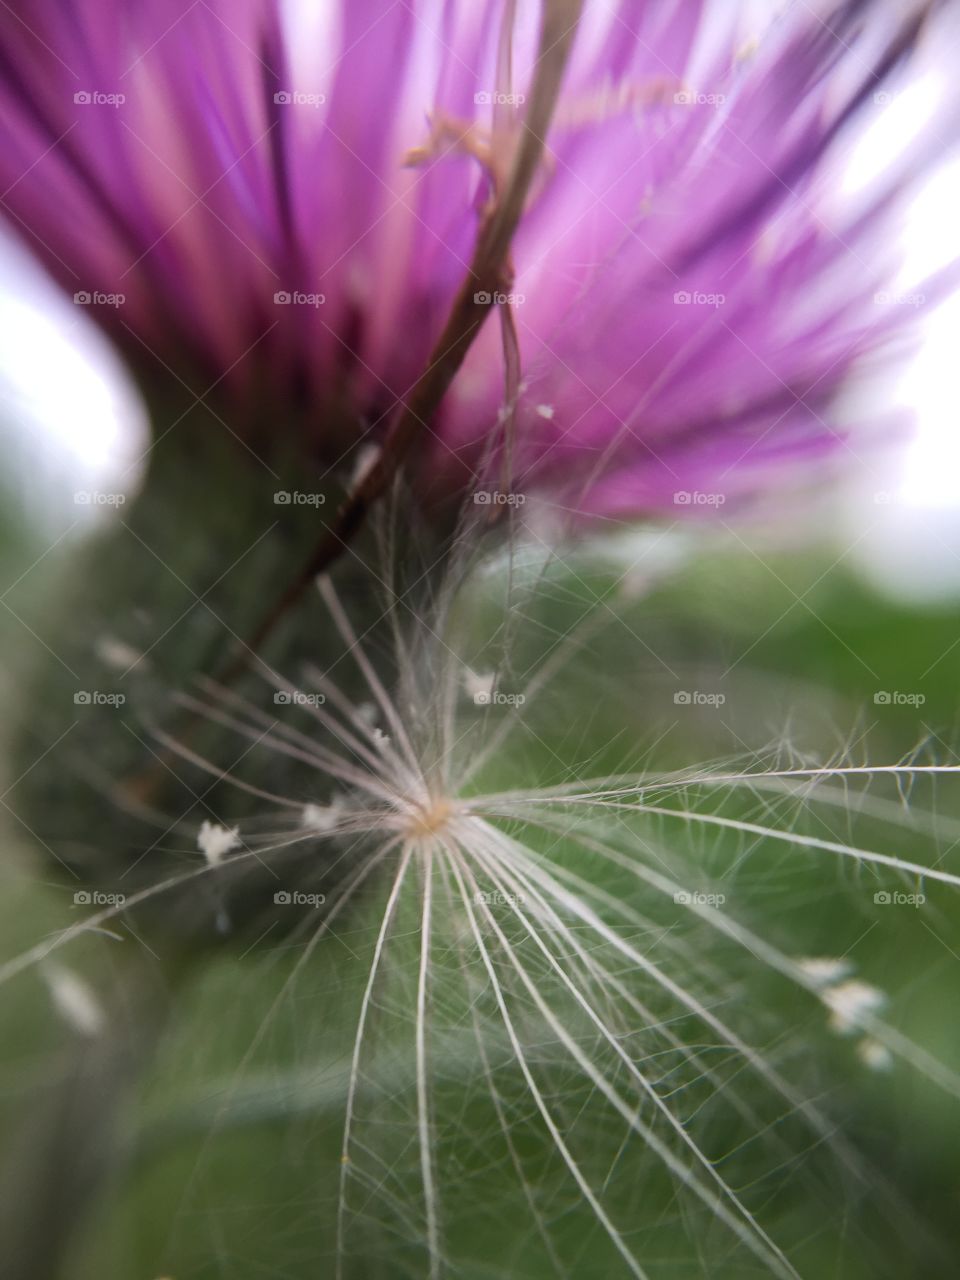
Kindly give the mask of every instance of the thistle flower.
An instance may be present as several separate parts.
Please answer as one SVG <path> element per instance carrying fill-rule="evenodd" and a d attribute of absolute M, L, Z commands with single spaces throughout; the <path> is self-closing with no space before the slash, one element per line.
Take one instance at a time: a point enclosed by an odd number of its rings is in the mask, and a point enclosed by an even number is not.
<path fill-rule="evenodd" d="M 895 165 L 867 203 L 830 211 L 828 196 L 845 144 L 921 34 L 932 5 L 839 0 L 746 24 L 740 6 L 726 3 L 549 3 L 539 37 L 536 6 L 514 3 L 330 4 L 313 13 L 272 0 L 124 4 L 103 0 L 66 9 L 52 0 L 14 0 L 0 45 L 8 138 L 0 168 L 4 209 L 54 275 L 106 327 L 137 367 L 157 403 L 157 433 L 170 429 L 157 382 L 185 384 L 257 452 L 297 445 L 331 469 L 359 445 L 392 442 L 390 458 L 367 484 L 372 495 L 416 438 L 418 487 L 436 496 L 492 481 L 595 515 L 702 509 L 688 494 L 748 494 L 785 475 L 785 463 L 816 460 L 845 440 L 834 408 L 855 367 L 903 324 L 872 300 L 889 278 L 891 209 L 911 170 Z"/>

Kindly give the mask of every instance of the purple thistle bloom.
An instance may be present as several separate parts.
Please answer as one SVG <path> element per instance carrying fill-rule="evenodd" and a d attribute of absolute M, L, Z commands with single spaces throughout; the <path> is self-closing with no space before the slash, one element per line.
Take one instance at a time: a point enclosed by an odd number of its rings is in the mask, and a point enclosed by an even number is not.
<path fill-rule="evenodd" d="M 3 208 L 60 283 L 91 308 L 150 386 L 168 376 L 187 383 L 257 449 L 297 430 L 329 467 L 360 443 L 383 443 L 404 411 L 420 418 L 416 394 L 470 273 L 477 236 L 509 190 L 536 87 L 551 54 L 538 58 L 538 6 L 492 3 L 359 2 L 321 6 L 309 21 L 274 0 L 12 1 L 0 41 L 0 90 L 9 135 L 0 166 Z M 704 1 L 587 2 L 570 52 L 542 155 L 529 179 L 495 293 L 477 279 L 476 318 L 423 427 L 416 472 L 425 491 L 463 490 L 490 473 L 589 514 L 632 514 L 674 503 L 678 491 L 749 493 L 785 470 L 772 464 L 820 458 L 843 438 L 832 412 L 854 369 L 903 323 L 873 300 L 889 275 L 890 213 L 922 158 L 893 170 L 867 203 L 828 215 L 825 201 L 845 146 L 885 81 L 913 49 L 932 7 L 925 3 L 799 5 L 747 44 L 737 5 Z M 555 4 L 557 23 L 575 22 L 577 4 Z"/>

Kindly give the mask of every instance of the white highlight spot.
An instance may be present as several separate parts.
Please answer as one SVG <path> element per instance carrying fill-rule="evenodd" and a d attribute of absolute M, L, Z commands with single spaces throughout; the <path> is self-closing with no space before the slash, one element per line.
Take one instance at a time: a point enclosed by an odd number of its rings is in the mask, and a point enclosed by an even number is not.
<path fill-rule="evenodd" d="M 0 378 L 7 406 L 5 429 L 12 435 L 12 462 L 21 454 L 36 514 L 57 520 L 66 494 L 82 490 L 131 492 L 139 479 L 149 431 L 145 409 L 127 371 L 84 307 L 74 306 L 37 266 L 25 249 L 6 232 L 0 234 Z M 75 508 L 70 504 L 69 521 L 107 515 L 112 508 L 96 505 Z"/>

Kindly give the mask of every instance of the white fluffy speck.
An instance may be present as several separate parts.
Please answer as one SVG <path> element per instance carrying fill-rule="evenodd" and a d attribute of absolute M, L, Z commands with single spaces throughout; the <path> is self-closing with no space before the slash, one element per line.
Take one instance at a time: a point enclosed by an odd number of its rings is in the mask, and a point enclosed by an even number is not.
<path fill-rule="evenodd" d="M 350 478 L 348 487 L 350 491 L 355 490 L 367 477 L 380 458 L 382 451 L 379 445 L 369 444 L 363 446 L 358 450 Z"/>
<path fill-rule="evenodd" d="M 304 805 L 301 815 L 301 826 L 305 829 L 320 833 L 326 833 L 336 828 L 340 814 L 340 805 L 335 802 L 328 806 L 313 804 Z"/>
<path fill-rule="evenodd" d="M 851 964 L 844 959 L 828 957 L 813 957 L 799 960 L 799 967 L 810 980 L 819 985 L 830 985 L 841 981 L 851 973 Z"/>
<path fill-rule="evenodd" d="M 553 406 L 546 404 L 541 404 L 536 407 L 536 413 L 542 418 L 549 421 L 553 419 L 555 414 L 555 410 Z"/>
<path fill-rule="evenodd" d="M 880 1011 L 886 1003 L 886 996 L 880 989 L 855 978 L 829 988 L 822 993 L 821 998 L 831 1014 L 828 1025 L 838 1034 L 845 1035 L 857 1029 L 864 1018 Z"/>
<path fill-rule="evenodd" d="M 87 982 L 71 970 L 57 965 L 47 965 L 43 972 L 54 1006 L 70 1027 L 81 1035 L 92 1038 L 100 1034 L 106 1026 L 106 1014 L 97 996 Z"/>
<path fill-rule="evenodd" d="M 861 1040 L 857 1046 L 857 1054 L 866 1067 L 875 1071 L 885 1071 L 891 1068 L 893 1061 L 892 1055 L 885 1045 L 874 1039 L 867 1037 Z"/>
<path fill-rule="evenodd" d="M 463 674 L 463 686 L 467 696 L 475 702 L 488 702 L 492 694 L 495 680 L 495 672 L 477 674 L 468 668 Z"/>
<path fill-rule="evenodd" d="M 127 671 L 140 664 L 145 669 L 149 669 L 149 660 L 145 657 L 144 653 L 123 641 L 108 635 L 98 638 L 95 648 L 97 655 L 105 665 L 117 670 Z"/>
<path fill-rule="evenodd" d="M 219 865 L 226 854 L 237 848 L 240 843 L 238 828 L 226 828 L 220 825 L 205 820 L 202 824 L 197 839 L 198 848 L 211 866 Z"/>

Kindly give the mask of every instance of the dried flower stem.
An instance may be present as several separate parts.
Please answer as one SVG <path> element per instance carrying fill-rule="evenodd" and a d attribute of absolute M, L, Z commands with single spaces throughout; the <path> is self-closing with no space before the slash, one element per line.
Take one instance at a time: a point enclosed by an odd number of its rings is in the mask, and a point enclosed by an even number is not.
<path fill-rule="evenodd" d="M 545 0 L 530 109 L 519 125 L 520 133 L 511 174 L 483 220 L 472 260 L 444 328 L 427 365 L 403 403 L 396 424 L 386 439 L 379 457 L 341 505 L 320 542 L 301 571 L 271 609 L 249 643 L 248 651 L 257 652 L 278 621 L 302 596 L 317 576 L 329 569 L 363 525 L 372 506 L 383 496 L 414 443 L 426 430 L 492 308 L 475 300 L 477 292 L 497 293 L 503 285 L 512 241 L 545 150 L 545 138 L 552 120 L 584 0 Z M 243 654 L 229 673 L 233 677 L 247 662 Z"/>

